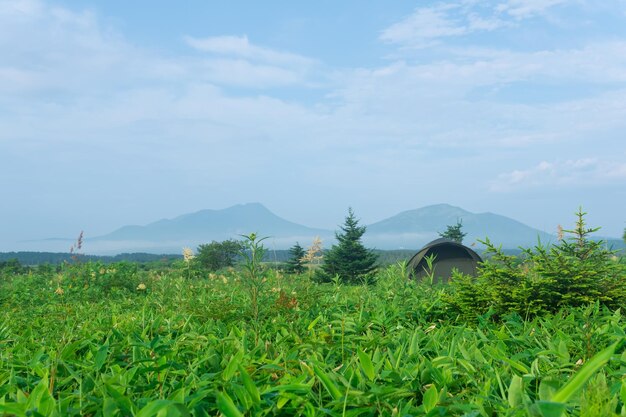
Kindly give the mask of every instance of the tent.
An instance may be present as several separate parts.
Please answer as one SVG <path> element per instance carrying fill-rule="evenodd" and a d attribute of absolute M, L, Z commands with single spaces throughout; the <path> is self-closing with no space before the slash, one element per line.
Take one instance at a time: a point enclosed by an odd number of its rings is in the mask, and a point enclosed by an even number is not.
<path fill-rule="evenodd" d="M 478 263 L 483 261 L 479 255 L 471 249 L 450 239 L 441 238 L 433 241 L 427 244 L 409 260 L 407 267 L 409 273 L 409 277 L 420 280 L 429 277 L 427 257 L 434 256 L 433 266 L 434 276 L 437 281 L 448 282 L 454 268 L 465 274 L 476 275 Z"/>

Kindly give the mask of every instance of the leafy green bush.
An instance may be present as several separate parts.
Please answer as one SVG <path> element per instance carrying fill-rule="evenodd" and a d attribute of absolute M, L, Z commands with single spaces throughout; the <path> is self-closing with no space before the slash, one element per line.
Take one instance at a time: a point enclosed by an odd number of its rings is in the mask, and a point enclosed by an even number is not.
<path fill-rule="evenodd" d="M 525 317 L 557 311 L 564 307 L 575 307 L 597 302 L 612 308 L 622 306 L 626 301 L 626 269 L 624 264 L 618 262 L 614 252 L 606 248 L 605 242 L 591 239 L 590 235 L 600 229 L 586 227 L 583 210 L 576 212 L 577 219 L 575 229 L 562 231 L 568 236 L 556 245 L 545 247 L 540 244 L 531 249 L 524 249 L 522 258 L 506 255 L 488 240 L 484 241 L 490 258 L 481 264 L 476 278 L 458 274 L 452 279 L 451 292 L 447 297 L 448 302 L 464 317 L 475 317 L 490 310 L 497 315 L 515 312 Z"/>
<path fill-rule="evenodd" d="M 0 261 L 0 277 L 4 276 L 8 276 L 16 274 L 22 273 L 25 269 L 21 264 L 18 259 L 11 259 L 4 261 Z"/>
<path fill-rule="evenodd" d="M 232 267 L 244 246 L 242 242 L 230 239 L 221 242 L 213 241 L 208 244 L 202 244 L 198 246 L 195 261 L 199 263 L 203 268 L 213 272 L 227 267 Z"/>

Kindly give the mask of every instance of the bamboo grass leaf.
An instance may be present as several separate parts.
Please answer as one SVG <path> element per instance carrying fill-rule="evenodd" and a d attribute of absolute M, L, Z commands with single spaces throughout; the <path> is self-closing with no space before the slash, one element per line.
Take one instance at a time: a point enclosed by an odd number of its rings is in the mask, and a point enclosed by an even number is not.
<path fill-rule="evenodd" d="M 243 353 L 244 352 L 240 351 L 233 355 L 232 355 L 228 363 L 223 370 L 222 377 L 224 381 L 228 381 L 233 378 L 235 372 L 240 364 L 241 360 L 243 357 Z"/>
<path fill-rule="evenodd" d="M 41 380 L 33 390 L 28 398 L 27 405 L 29 409 L 36 409 L 44 415 L 51 415 L 51 414 L 55 407 L 56 403 L 55 399 L 51 395 L 49 391 L 48 385 L 47 378 L 42 378 Z"/>
<path fill-rule="evenodd" d="M 239 365 L 239 371 L 245 388 L 255 404 L 260 404 L 260 394 L 258 390 L 251 377 L 242 365 Z"/>
<path fill-rule="evenodd" d="M 426 391 L 423 396 L 422 403 L 427 414 L 431 410 L 435 408 L 439 400 L 439 394 L 437 389 L 435 385 L 431 385 Z"/>
<path fill-rule="evenodd" d="M 369 355 L 360 349 L 358 349 L 357 352 L 361 366 L 361 369 L 370 381 L 374 380 L 376 376 L 374 367 L 370 358 Z"/>
<path fill-rule="evenodd" d="M 522 403 L 523 397 L 523 379 L 517 375 L 513 375 L 511 382 L 508 389 L 508 402 L 510 406 L 514 408 L 518 406 Z"/>
<path fill-rule="evenodd" d="M 539 384 L 538 390 L 539 400 L 542 401 L 551 401 L 554 395 L 559 389 L 559 381 L 552 378 L 546 378 L 541 380 Z"/>
<path fill-rule="evenodd" d="M 322 317 L 320 314 L 319 316 L 312 321 L 307 327 L 307 330 L 310 331 L 312 330 L 317 323 Z"/>
<path fill-rule="evenodd" d="M 169 406 L 177 411 L 180 417 L 192 417 L 192 415 L 189 411 L 183 404 L 179 403 L 173 403 Z"/>
<path fill-rule="evenodd" d="M 562 403 L 547 401 L 539 401 L 535 403 L 533 408 L 537 410 L 540 416 L 545 417 L 562 417 L 566 409 L 566 404 Z"/>
<path fill-rule="evenodd" d="M 4 404 L 0 404 L 0 413 L 8 415 L 17 415 L 15 416 L 25 415 L 27 409 L 26 404 L 22 403 L 8 403 Z"/>
<path fill-rule="evenodd" d="M 228 394 L 224 392 L 217 393 L 217 405 L 220 412 L 224 414 L 225 417 L 243 417 L 243 415 L 239 409 L 236 406 L 232 400 L 228 395 Z"/>
<path fill-rule="evenodd" d="M 102 368 L 106 361 L 106 360 L 108 353 L 109 347 L 108 343 L 103 345 L 102 344 L 98 350 L 95 356 L 95 370 L 98 371 Z"/>
<path fill-rule="evenodd" d="M 327 374 L 323 371 L 316 365 L 313 365 L 314 372 L 322 384 L 326 389 L 334 400 L 338 400 L 342 398 L 341 390 L 336 386 Z"/>
<path fill-rule="evenodd" d="M 150 402 L 143 407 L 134 417 L 149 417 L 156 416 L 160 411 L 164 410 L 169 407 L 172 403 L 172 401 L 163 399 L 159 399 Z"/>
<path fill-rule="evenodd" d="M 554 402 L 567 402 L 573 394 L 583 387 L 583 386 L 591 377 L 596 372 L 609 361 L 619 343 L 617 342 L 597 354 L 582 367 L 562 388 L 555 393 L 551 400 Z"/>

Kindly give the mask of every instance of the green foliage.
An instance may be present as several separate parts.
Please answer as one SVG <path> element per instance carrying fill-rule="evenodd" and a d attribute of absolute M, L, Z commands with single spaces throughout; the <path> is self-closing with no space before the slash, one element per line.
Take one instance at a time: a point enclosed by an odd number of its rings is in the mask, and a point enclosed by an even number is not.
<path fill-rule="evenodd" d="M 261 242 L 267 238 L 258 238 L 255 233 L 245 236 L 240 253 L 243 259 L 243 269 L 242 282 L 249 295 L 251 315 L 257 323 L 259 319 L 259 298 L 263 295 L 263 291 L 266 281 L 266 269 L 262 263 L 266 250 Z"/>
<path fill-rule="evenodd" d="M 581 417 L 612 416 L 619 416 L 615 411 L 617 408 L 618 397 L 611 395 L 610 389 L 607 385 L 607 379 L 605 373 L 598 373 L 590 381 L 581 398 Z"/>
<path fill-rule="evenodd" d="M 540 416 L 626 416 L 626 320 L 622 314 L 625 266 L 589 236 L 597 229 L 586 228 L 582 211 L 568 239 L 553 247 L 526 250 L 523 258 L 511 257 L 486 241 L 491 254 L 477 278 L 457 274 L 449 286 L 406 280 L 406 263 L 397 263 L 376 272 L 376 285 L 313 284 L 307 274 L 286 275 L 265 267 L 263 240 L 252 234 L 245 237 L 240 268 L 211 273 L 202 280 L 187 280 L 185 268 L 162 265 L 160 269 L 143 270 L 138 264 L 90 262 L 70 263 L 58 268 L 7 270 L 0 281 L 0 415 L 103 416 L 311 415 Z M 360 230 L 350 210 L 352 228 Z"/>
<path fill-rule="evenodd" d="M 242 242 L 231 239 L 220 242 L 214 241 L 208 244 L 202 244 L 198 246 L 196 253 L 195 260 L 204 268 L 210 271 L 217 271 L 224 268 L 233 266 L 237 257 L 244 246 Z"/>
<path fill-rule="evenodd" d="M 126 261 L 131 262 L 140 263 L 145 265 L 154 264 L 161 266 L 165 264 L 171 265 L 172 261 L 182 258 L 181 256 L 172 254 L 166 255 L 160 254 L 138 253 L 123 253 L 112 256 L 101 256 L 80 254 L 80 259 L 84 262 L 101 262 L 106 264 Z M 18 252 L 0 252 L 0 262 L 12 259 L 16 259 L 23 265 L 36 265 L 41 266 L 47 264 L 57 265 L 72 262 L 76 254 L 72 253 L 62 253 L 22 251 Z"/>
<path fill-rule="evenodd" d="M 13 258 L 5 261 L 0 261 L 0 275 L 6 274 L 7 275 L 14 274 L 18 274 L 23 272 L 24 268 L 20 263 L 18 259 Z"/>
<path fill-rule="evenodd" d="M 410 260 L 415 253 L 415 250 L 411 249 L 407 249 L 387 250 L 374 249 L 373 251 L 378 257 L 378 265 L 383 266 L 389 266 L 400 262 L 404 262 Z"/>
<path fill-rule="evenodd" d="M 286 272 L 300 274 L 304 272 L 306 268 L 304 260 L 306 253 L 303 247 L 297 242 L 293 247 L 289 249 L 290 258 L 286 264 Z"/>
<path fill-rule="evenodd" d="M 462 243 L 463 239 L 468 234 L 462 231 L 463 224 L 461 220 L 457 220 L 457 223 L 454 225 L 448 225 L 445 231 L 438 233 L 440 237 L 449 239 L 454 241 L 458 243 Z"/>
<path fill-rule="evenodd" d="M 515 314 L 503 315 L 500 322 L 485 320 L 469 325 L 452 314 L 444 298 L 450 287 L 418 283 L 406 279 L 406 264 L 397 264 L 378 271 L 376 286 L 314 284 L 304 275 L 284 276 L 261 266 L 261 240 L 252 234 L 247 241 L 245 269 L 227 270 L 203 280 L 187 280 L 178 268 L 166 268 L 158 271 L 91 263 L 66 266 L 61 272 L 16 274 L 0 282 L 0 415 L 101 416 L 188 416 L 357 415 L 496 416 L 564 415 L 609 416 L 626 414 L 626 383 L 623 378 L 626 355 L 624 348 L 626 321 L 619 310 L 613 311 L 599 305 L 562 309 L 557 313 L 526 320 Z M 260 286 L 258 321 L 250 320 L 250 280 Z M 95 284 L 113 278 L 138 285 L 105 289 L 104 284 Z M 83 279 L 88 277 L 90 285 L 85 289 Z"/>
<path fill-rule="evenodd" d="M 366 230 L 366 226 L 359 226 L 356 218 L 352 209 L 350 208 L 344 224 L 341 228 L 342 232 L 336 232 L 335 234 L 338 244 L 333 246 L 325 255 L 324 262 L 318 276 L 321 281 L 328 282 L 337 276 L 341 282 L 348 283 L 358 283 L 370 281 L 376 268 L 377 257 L 375 253 L 365 248 L 362 243 L 361 239 Z"/>
<path fill-rule="evenodd" d="M 103 294 L 108 294 L 112 292 L 123 293 L 121 292 L 131 293 L 135 292 L 137 287 L 141 282 L 141 276 L 139 273 L 137 264 L 128 262 L 120 262 L 106 265 L 101 262 L 92 263 L 76 264 L 66 265 L 63 273 L 57 275 L 53 281 L 57 288 L 63 289 L 65 297 L 69 297 L 87 295 L 91 299 L 96 299 Z"/>
<path fill-rule="evenodd" d="M 524 256 L 520 259 L 505 254 L 488 240 L 483 243 L 487 246 L 486 254 L 490 257 L 480 265 L 477 279 L 456 276 L 451 283 L 452 292 L 448 297 L 450 304 L 465 317 L 470 317 L 485 313 L 490 310 L 497 315 L 515 312 L 525 317 L 557 311 L 563 307 L 588 305 L 597 302 L 612 308 L 623 306 L 626 301 L 626 267 L 615 260 L 614 252 L 607 249 L 604 242 L 591 239 L 590 235 L 599 229 L 586 227 L 583 210 L 579 210 L 576 214 L 577 218 L 575 227 L 571 230 L 562 230 L 568 237 L 557 244 L 549 247 L 538 245 L 531 249 L 524 249 Z"/>

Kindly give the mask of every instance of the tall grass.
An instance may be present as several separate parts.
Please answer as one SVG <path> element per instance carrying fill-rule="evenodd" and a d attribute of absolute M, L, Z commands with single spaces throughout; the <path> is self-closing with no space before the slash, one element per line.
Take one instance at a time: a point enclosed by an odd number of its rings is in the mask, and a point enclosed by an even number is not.
<path fill-rule="evenodd" d="M 185 270 L 140 271 L 128 264 L 102 265 L 85 263 L 57 273 L 17 275 L 0 282 L 0 415 L 186 416 L 299 415 L 559 416 L 564 415 L 626 415 L 626 353 L 624 349 L 626 322 L 619 309 L 612 311 L 597 304 L 563 310 L 527 321 L 516 314 L 503 315 L 496 323 L 487 314 L 471 324 L 456 316 L 446 301 L 447 288 L 405 280 L 405 265 L 395 265 L 381 271 L 375 286 L 312 283 L 307 275 L 286 275 L 270 270 L 246 273 L 232 270 L 188 280 Z M 251 296 L 247 279 L 265 279 L 257 297 L 257 314 L 250 310 Z"/>

